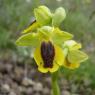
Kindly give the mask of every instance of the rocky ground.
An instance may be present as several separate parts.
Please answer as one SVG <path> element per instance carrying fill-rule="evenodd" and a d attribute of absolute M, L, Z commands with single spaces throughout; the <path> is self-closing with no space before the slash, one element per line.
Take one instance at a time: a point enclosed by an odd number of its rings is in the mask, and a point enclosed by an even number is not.
<path fill-rule="evenodd" d="M 49 77 L 46 75 L 44 75 L 40 73 L 35 70 L 36 66 L 34 69 L 30 64 L 27 65 L 19 63 L 14 63 L 11 61 L 12 62 L 4 61 L 0 61 L 0 95 L 50 95 L 50 77 Z"/>
<path fill-rule="evenodd" d="M 12 56 L 7 58 L 6 57 L 2 59 L 0 59 L 0 95 L 51 95 L 51 79 L 49 74 L 43 74 L 37 71 L 37 68 L 35 64 L 34 66 L 34 61 L 30 59 L 26 59 L 22 61 L 22 60 L 18 58 L 18 60 L 14 58 Z M 62 95 L 95 95 L 95 91 L 90 88 L 90 82 L 88 82 L 88 80 L 83 81 L 81 84 L 78 84 L 76 81 L 73 83 L 74 80 L 69 80 L 62 78 L 60 78 L 59 83 L 61 89 Z M 25 64 L 26 63 L 28 64 Z"/>

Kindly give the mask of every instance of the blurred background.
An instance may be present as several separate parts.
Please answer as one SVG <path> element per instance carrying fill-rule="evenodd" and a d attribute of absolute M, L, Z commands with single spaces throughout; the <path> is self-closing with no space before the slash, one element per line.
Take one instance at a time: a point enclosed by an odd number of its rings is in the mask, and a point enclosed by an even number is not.
<path fill-rule="evenodd" d="M 95 0 L 0 0 L 0 95 L 51 95 L 51 81 L 50 74 L 43 74 L 37 71 L 37 67 L 33 59 L 31 59 L 29 55 L 31 52 L 31 50 L 25 47 L 19 47 L 15 45 L 15 41 L 19 36 L 22 30 L 26 28 L 31 22 L 33 18 L 34 14 L 33 13 L 33 9 L 38 6 L 43 4 L 47 6 L 51 9 L 53 13 L 55 9 L 60 6 L 64 7 L 66 9 L 67 17 L 62 24 L 60 28 L 75 35 L 74 38 L 77 42 L 81 42 L 83 45 L 83 51 L 84 51 L 89 55 L 89 59 L 85 62 L 81 64 L 80 68 L 79 68 L 75 70 L 69 70 L 65 68 L 60 72 L 62 72 L 59 77 L 59 83 L 61 90 L 61 95 L 95 95 L 95 44 Z"/>

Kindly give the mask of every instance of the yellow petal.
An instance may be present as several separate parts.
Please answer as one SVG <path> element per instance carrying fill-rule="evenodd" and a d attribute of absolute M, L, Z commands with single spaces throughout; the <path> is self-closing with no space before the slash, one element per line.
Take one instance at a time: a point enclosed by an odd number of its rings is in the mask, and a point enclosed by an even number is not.
<path fill-rule="evenodd" d="M 38 70 L 41 72 L 45 73 L 49 71 L 52 72 L 54 72 L 58 70 L 59 69 L 59 65 L 62 65 L 64 61 L 64 54 L 62 50 L 59 46 L 55 46 L 54 44 L 55 52 L 54 62 L 53 60 L 54 63 L 51 64 L 53 64 L 53 68 L 44 68 L 43 66 L 44 64 L 42 59 L 41 54 L 40 46 L 37 46 L 39 47 L 35 49 L 34 54 L 34 58 L 38 66 Z"/>
<path fill-rule="evenodd" d="M 57 64 L 62 65 L 64 61 L 65 57 L 64 56 L 63 50 L 58 46 L 55 45 L 55 55 L 54 60 Z"/>
<path fill-rule="evenodd" d="M 44 68 L 41 64 L 39 67 L 38 65 L 38 70 L 43 73 L 47 73 L 48 72 L 48 68 Z"/>
<path fill-rule="evenodd" d="M 41 56 L 40 45 L 39 47 L 35 49 L 34 54 L 34 58 L 38 66 L 38 70 L 43 73 L 47 73 L 48 72 L 48 68 L 44 68 L 43 65 L 44 64 L 42 59 Z"/>
<path fill-rule="evenodd" d="M 40 46 L 39 46 L 35 49 L 34 54 L 34 58 L 38 66 L 40 66 L 43 62 L 41 55 Z"/>
<path fill-rule="evenodd" d="M 58 64 L 54 62 L 53 65 L 53 67 L 48 69 L 48 70 L 52 73 L 58 70 L 59 69 L 59 65 Z"/>
<path fill-rule="evenodd" d="M 65 60 L 63 64 L 64 67 L 71 69 L 75 69 L 79 67 L 80 65 L 80 63 L 69 63 L 69 62 Z"/>
<path fill-rule="evenodd" d="M 38 22 L 33 22 L 32 24 L 25 29 L 22 33 L 26 33 L 30 32 L 34 30 L 38 27 L 39 27 L 39 26 Z"/>

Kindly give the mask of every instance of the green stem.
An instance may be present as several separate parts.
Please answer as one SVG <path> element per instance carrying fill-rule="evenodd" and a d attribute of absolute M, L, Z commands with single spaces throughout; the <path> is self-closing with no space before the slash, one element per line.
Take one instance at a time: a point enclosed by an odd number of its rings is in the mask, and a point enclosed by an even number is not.
<path fill-rule="evenodd" d="M 58 84 L 58 72 L 54 73 L 52 75 L 52 95 L 61 95 L 60 92 L 60 90 Z"/>

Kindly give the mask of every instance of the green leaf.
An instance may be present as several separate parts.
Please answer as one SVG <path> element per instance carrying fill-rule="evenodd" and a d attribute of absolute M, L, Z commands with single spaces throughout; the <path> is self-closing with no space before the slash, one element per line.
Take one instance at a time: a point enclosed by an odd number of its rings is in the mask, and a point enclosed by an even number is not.
<path fill-rule="evenodd" d="M 55 28 L 52 34 L 54 35 L 52 35 L 53 41 L 57 44 L 61 44 L 62 45 L 64 41 L 68 40 L 74 37 L 73 36 L 73 35 L 67 32 L 62 31 L 57 28 Z"/>
<path fill-rule="evenodd" d="M 84 52 L 83 52 L 79 50 L 73 50 L 69 51 L 68 55 L 68 59 L 70 63 L 80 63 L 88 59 L 87 53 L 86 55 Z"/>
<path fill-rule="evenodd" d="M 52 25 L 55 26 L 59 26 L 65 18 L 66 16 L 65 9 L 61 7 L 60 7 L 57 9 L 56 10 L 54 14 L 52 20 Z"/>
<path fill-rule="evenodd" d="M 52 14 L 49 9 L 45 6 L 41 6 L 39 7 L 34 9 L 34 13 L 37 21 L 41 26 L 50 24 L 52 20 Z"/>
<path fill-rule="evenodd" d="M 40 42 L 39 39 L 38 34 L 34 33 L 29 33 L 27 34 L 26 34 L 20 37 L 16 42 L 17 45 L 22 46 L 30 46 L 37 47 L 38 46 Z"/>

